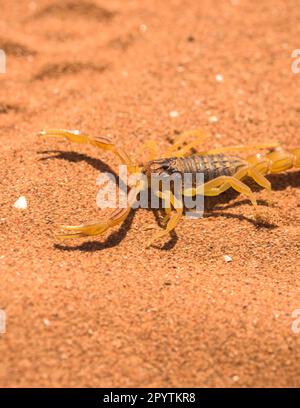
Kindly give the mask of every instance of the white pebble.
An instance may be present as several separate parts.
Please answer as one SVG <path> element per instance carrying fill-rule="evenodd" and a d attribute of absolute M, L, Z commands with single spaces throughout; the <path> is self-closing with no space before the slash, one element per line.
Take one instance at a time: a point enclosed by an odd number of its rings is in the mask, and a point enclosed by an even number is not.
<path fill-rule="evenodd" d="M 44 325 L 48 327 L 50 325 L 50 321 L 48 319 L 44 319 L 43 321 Z"/>
<path fill-rule="evenodd" d="M 174 111 L 169 112 L 169 116 L 172 118 L 177 118 L 179 116 L 179 112 L 174 110 Z"/>
<path fill-rule="evenodd" d="M 231 262 L 232 260 L 233 259 L 229 256 L 228 255 L 224 255 L 224 258 L 225 262 Z"/>
<path fill-rule="evenodd" d="M 140 31 L 144 33 L 145 32 L 147 31 L 147 26 L 145 24 L 141 24 L 139 27 Z"/>
<path fill-rule="evenodd" d="M 210 116 L 208 119 L 210 123 L 217 123 L 219 119 L 215 116 Z"/>
<path fill-rule="evenodd" d="M 221 74 L 217 74 L 215 78 L 217 82 L 222 82 L 223 80 L 223 76 Z"/>
<path fill-rule="evenodd" d="M 14 207 L 18 209 L 26 209 L 27 207 L 27 201 L 25 196 L 22 196 L 18 198 L 14 204 Z"/>

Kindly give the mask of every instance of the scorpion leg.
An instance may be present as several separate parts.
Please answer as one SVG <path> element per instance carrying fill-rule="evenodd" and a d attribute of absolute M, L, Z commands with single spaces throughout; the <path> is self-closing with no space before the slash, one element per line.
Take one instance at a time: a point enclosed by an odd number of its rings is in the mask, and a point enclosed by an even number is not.
<path fill-rule="evenodd" d="M 196 150 L 198 155 L 218 154 L 233 151 L 243 151 L 247 152 L 254 149 L 268 149 L 278 147 L 279 143 L 275 142 L 271 142 L 251 145 L 244 145 L 230 146 L 207 150 L 205 151 L 198 151 L 196 148 L 199 144 L 203 142 L 207 137 L 203 130 L 199 129 L 199 130 L 186 131 L 179 135 L 176 141 L 166 152 L 162 157 L 167 157 L 172 155 L 178 157 L 184 157 L 189 154 L 192 149 Z M 195 140 L 188 142 L 190 137 L 195 137 Z"/>
<path fill-rule="evenodd" d="M 248 152 L 249 150 L 258 149 L 267 149 L 274 148 L 279 146 L 279 143 L 275 142 L 271 142 L 267 143 L 249 145 L 246 145 L 228 146 L 209 150 L 204 152 L 200 152 L 199 154 L 203 155 L 203 154 L 207 155 L 216 154 L 220 154 L 232 151 L 243 151 Z"/>
<path fill-rule="evenodd" d="M 169 220 L 171 216 L 172 212 L 171 208 L 167 208 L 166 206 L 165 211 L 166 215 L 163 217 L 162 222 L 163 225 L 166 225 Z"/>
<path fill-rule="evenodd" d="M 148 152 L 148 161 L 150 161 L 155 160 L 158 156 L 158 146 L 156 141 L 151 139 L 145 143 L 145 147 L 147 148 Z"/>
<path fill-rule="evenodd" d="M 106 221 L 101 223 L 99 222 L 93 222 L 76 226 L 60 226 L 65 231 L 70 231 L 70 233 L 58 234 L 58 237 L 64 239 L 77 238 L 81 238 L 90 236 L 101 235 L 109 229 L 123 222 L 126 219 L 131 209 L 130 207 L 128 208 L 122 208 L 114 210 L 110 216 Z"/>
<path fill-rule="evenodd" d="M 166 225 L 172 213 L 172 197 L 170 196 L 168 197 L 169 201 L 169 203 L 166 199 L 166 197 L 164 193 L 160 191 L 157 191 L 156 194 L 159 198 L 163 199 L 165 203 L 164 207 L 165 215 L 161 221 L 163 225 Z M 168 195 L 168 192 L 165 194 Z"/>
<path fill-rule="evenodd" d="M 196 147 L 204 141 L 207 137 L 203 130 L 199 129 L 195 130 L 192 130 L 181 133 L 176 139 L 175 143 L 170 146 L 162 156 L 163 157 L 168 157 L 173 156 L 178 157 L 182 157 L 188 154 L 191 149 L 196 149 Z M 193 141 L 189 141 L 192 137 Z"/>
<path fill-rule="evenodd" d="M 192 149 L 193 149 L 201 142 L 207 137 L 201 130 L 195 130 L 193 131 L 187 131 L 182 133 L 176 138 L 176 142 L 170 147 L 167 150 L 161 157 L 165 157 L 174 156 L 178 157 L 183 156 L 188 153 Z M 150 161 L 154 160 L 158 158 L 158 146 L 155 140 L 151 139 L 142 144 L 141 148 L 139 150 L 138 157 L 144 154 L 145 148 L 148 150 L 148 156 L 146 161 Z M 188 144 L 188 140 L 193 136 L 197 138 L 189 143 Z"/>
<path fill-rule="evenodd" d="M 222 193 L 230 187 L 242 194 L 246 195 L 249 198 L 255 208 L 257 206 L 257 202 L 251 189 L 244 183 L 240 180 L 234 177 L 230 176 L 220 176 L 215 179 L 208 182 L 203 185 L 205 186 L 200 186 L 203 191 L 204 187 L 204 195 L 209 196 L 216 196 Z"/>
<path fill-rule="evenodd" d="M 182 216 L 183 212 L 183 206 L 182 201 L 181 201 L 176 198 L 175 197 L 171 191 L 167 191 L 163 193 L 160 193 L 160 197 L 165 198 L 166 198 L 166 195 L 169 195 L 169 199 L 171 204 L 172 204 L 175 209 L 175 212 L 172 212 L 170 207 L 166 208 L 167 216 L 164 218 L 169 217 L 169 220 L 166 226 L 166 228 L 158 233 L 148 242 L 147 247 L 150 247 L 153 243 L 153 242 L 166 235 L 171 231 L 176 228 Z"/>
<path fill-rule="evenodd" d="M 129 172 L 136 172 L 138 167 L 134 165 L 128 155 L 122 150 L 116 147 L 116 145 L 109 139 L 105 137 L 98 137 L 100 136 L 93 137 L 86 134 L 82 133 L 78 130 L 54 129 L 46 129 L 48 130 L 43 130 L 38 133 L 42 136 L 47 136 L 62 137 L 74 142 L 84 144 L 90 144 L 99 148 L 103 150 L 110 151 L 114 154 L 120 159 L 121 163 L 127 165 Z"/>
<path fill-rule="evenodd" d="M 270 192 L 272 188 L 271 185 L 270 181 L 262 174 L 253 167 L 249 167 L 248 169 L 248 173 L 247 173 L 249 177 L 253 178 L 256 183 Z"/>
<path fill-rule="evenodd" d="M 261 214 L 260 214 L 257 208 L 257 202 L 255 198 L 251 189 L 247 185 L 237 178 L 229 176 L 221 176 L 209 182 L 204 184 L 205 185 L 200 187 L 204 188 L 204 195 L 209 196 L 216 196 L 227 190 L 230 186 L 231 187 L 240 193 L 245 195 L 249 198 L 251 202 L 254 207 L 256 220 L 264 222 L 268 220 Z M 246 169 L 243 170 L 246 171 Z"/>
<path fill-rule="evenodd" d="M 145 149 L 147 150 L 147 154 L 146 157 L 145 162 L 155 160 L 158 156 L 158 146 L 156 141 L 152 139 L 150 139 L 143 143 L 138 150 L 136 157 L 144 157 Z"/>
<path fill-rule="evenodd" d="M 255 207 L 257 206 L 257 202 L 252 191 L 249 186 L 248 186 L 239 179 L 247 175 L 247 167 L 242 169 L 233 176 L 220 176 L 201 185 L 197 187 L 189 188 L 183 191 L 183 195 L 188 196 L 194 196 L 199 194 L 206 196 L 217 196 L 224 192 L 230 188 L 234 189 L 240 193 L 246 195 L 250 200 Z"/>
<path fill-rule="evenodd" d="M 246 195 L 252 203 L 254 207 L 256 220 L 262 222 L 268 222 L 268 220 L 265 216 L 260 213 L 257 207 L 257 202 L 255 198 L 251 189 L 247 185 L 237 178 L 228 176 L 222 176 L 205 184 L 204 185 L 204 195 L 211 196 L 216 196 L 227 190 L 227 189 L 231 187 L 242 194 Z M 263 180 L 259 178 L 256 178 L 257 175 L 255 173 L 255 180 L 260 185 L 267 188 L 268 184 L 267 183 L 261 184 Z M 253 176 L 249 173 L 249 169 L 244 169 L 244 171 L 248 170 L 247 174 Z M 270 198 L 269 200 L 270 204 L 271 202 Z M 265 179 L 267 182 L 269 180 Z"/>
<path fill-rule="evenodd" d="M 249 165 L 244 167 L 237 172 L 233 177 L 239 180 L 240 180 L 246 176 L 248 176 L 252 178 L 256 183 L 267 190 L 270 195 L 271 189 L 271 184 L 267 178 L 262 174 L 253 166 Z M 226 183 L 219 187 L 220 194 L 221 193 L 225 191 L 231 187 L 228 183 Z M 269 199 L 271 202 L 270 198 Z"/>
<path fill-rule="evenodd" d="M 253 166 L 250 165 L 249 167 L 244 170 L 247 170 L 247 175 L 253 179 L 257 184 L 267 190 L 268 198 L 268 205 L 271 206 L 273 205 L 273 202 L 271 194 L 272 188 L 270 181 Z"/>

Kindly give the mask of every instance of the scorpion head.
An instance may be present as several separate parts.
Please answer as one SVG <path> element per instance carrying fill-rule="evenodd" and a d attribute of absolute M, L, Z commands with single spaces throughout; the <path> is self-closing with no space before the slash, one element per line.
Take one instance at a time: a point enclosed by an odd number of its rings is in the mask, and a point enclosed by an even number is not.
<path fill-rule="evenodd" d="M 174 171 L 174 158 L 164 158 L 162 159 L 150 161 L 145 164 L 143 168 L 143 172 L 147 177 L 151 177 L 152 174 L 156 174 L 162 176 L 166 175 L 167 176 L 171 175 Z"/>

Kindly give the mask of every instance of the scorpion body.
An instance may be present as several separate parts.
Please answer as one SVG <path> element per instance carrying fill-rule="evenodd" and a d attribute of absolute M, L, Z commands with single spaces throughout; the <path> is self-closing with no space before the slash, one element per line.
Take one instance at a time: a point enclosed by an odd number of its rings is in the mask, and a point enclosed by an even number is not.
<path fill-rule="evenodd" d="M 199 130 L 186 132 L 178 136 L 177 140 L 165 153 L 161 159 L 151 159 L 140 165 L 134 164 L 128 155 L 107 138 L 90 136 L 77 131 L 58 129 L 52 129 L 40 132 L 40 135 L 62 137 L 75 142 L 91 144 L 103 150 L 110 151 L 116 155 L 121 162 L 127 166 L 129 173 L 146 175 L 148 179 L 154 174 L 158 175 L 169 176 L 175 173 L 196 175 L 202 173 L 204 177 L 202 185 L 193 184 L 193 188 L 187 188 L 182 191 L 182 196 L 193 196 L 200 194 L 207 196 L 216 196 L 231 188 L 248 197 L 256 210 L 257 202 L 253 193 L 249 186 L 242 181 L 246 177 L 252 178 L 256 183 L 269 192 L 271 191 L 271 184 L 265 176 L 271 173 L 277 173 L 288 170 L 294 167 L 300 168 L 300 147 L 292 150 L 285 150 L 277 143 L 270 143 L 247 146 L 235 146 L 219 148 L 206 151 L 199 151 L 198 146 L 205 139 L 205 134 Z M 74 226 L 62 226 L 64 233 L 59 236 L 63 238 L 75 238 L 99 235 L 124 221 L 131 210 L 132 203 L 146 186 L 141 182 L 137 181 L 134 190 L 133 200 L 128 200 L 127 208 L 118 208 L 114 210 L 108 219 L 103 222 L 96 222 Z M 148 246 L 156 240 L 172 231 L 178 224 L 183 214 L 182 204 L 170 189 L 166 191 L 159 191 L 157 195 L 162 198 L 169 196 L 169 204 L 165 209 L 166 215 L 163 221 L 167 227 L 154 236 Z M 244 159 L 229 153 L 235 151 L 249 152 L 255 148 L 268 150 L 265 154 L 259 153 L 249 156 Z M 191 150 L 196 150 L 197 154 L 190 156 Z M 152 142 L 152 147 L 156 149 L 156 144 Z M 193 140 L 189 141 L 191 136 Z"/>
<path fill-rule="evenodd" d="M 147 163 L 144 170 L 145 174 L 149 176 L 154 173 L 170 175 L 177 173 L 184 174 L 188 173 L 194 176 L 197 174 L 202 173 L 205 182 L 212 180 L 220 176 L 233 176 L 239 168 L 245 166 L 245 161 L 238 157 L 221 154 L 215 154 L 213 155 L 200 156 L 196 155 L 188 157 L 175 157 L 155 160 Z"/>
<path fill-rule="evenodd" d="M 204 183 L 222 176 L 233 176 L 239 169 L 252 164 L 256 170 L 263 174 L 279 173 L 296 167 L 300 167 L 300 148 L 289 151 L 284 151 L 280 148 L 278 148 L 266 155 L 256 154 L 244 160 L 236 156 L 221 154 L 213 154 L 202 156 L 194 155 L 187 157 L 174 157 L 155 160 L 147 162 L 143 170 L 145 174 L 149 176 L 154 173 L 171 175 L 177 173 L 183 174 L 188 173 L 193 174 L 202 173 L 204 176 Z"/>

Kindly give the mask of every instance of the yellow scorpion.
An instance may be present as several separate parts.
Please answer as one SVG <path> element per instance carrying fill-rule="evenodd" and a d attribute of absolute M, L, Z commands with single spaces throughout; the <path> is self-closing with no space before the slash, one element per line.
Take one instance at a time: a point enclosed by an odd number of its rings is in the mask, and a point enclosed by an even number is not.
<path fill-rule="evenodd" d="M 216 196 L 231 188 L 248 197 L 256 209 L 257 202 L 251 189 L 241 180 L 247 177 L 252 178 L 257 184 L 270 192 L 271 184 L 265 176 L 271 173 L 279 173 L 295 167 L 300 167 L 300 148 L 285 150 L 277 143 L 269 143 L 252 145 L 248 146 L 244 145 L 219 148 L 205 151 L 199 150 L 198 146 L 202 143 L 206 136 L 201 130 L 187 131 L 178 136 L 176 141 L 159 159 L 155 159 L 157 147 L 154 142 L 148 142 L 152 154 L 149 160 L 142 164 L 135 164 L 127 153 L 120 149 L 110 140 L 104 137 L 92 137 L 79 131 L 59 129 L 42 130 L 39 135 L 48 136 L 63 137 L 73 142 L 90 144 L 105 151 L 109 151 L 116 155 L 122 164 L 127 166 L 129 174 L 144 174 L 149 180 L 153 174 L 164 174 L 171 175 L 175 173 L 183 174 L 188 173 L 203 173 L 205 182 L 182 191 L 182 195 L 191 197 L 200 194 L 207 196 Z M 142 182 L 137 182 L 134 191 L 134 197 L 131 197 L 126 208 L 116 208 L 105 221 L 89 223 L 76 226 L 61 226 L 65 233 L 60 235 L 61 238 L 77 238 L 101 235 L 109 229 L 121 223 L 126 219 L 137 196 L 145 187 Z M 183 215 L 183 205 L 171 190 L 158 192 L 159 197 L 164 199 L 168 196 L 169 204 L 165 209 L 166 215 L 164 219 L 165 228 L 158 233 L 149 241 L 148 246 L 171 231 L 175 229 Z M 266 154 L 258 153 L 243 159 L 227 152 L 241 151 L 247 152 L 253 149 L 269 149 Z M 192 150 L 196 154 L 191 155 Z"/>

